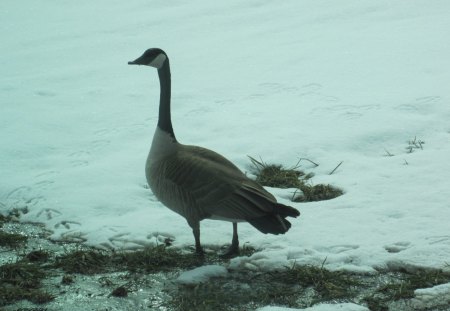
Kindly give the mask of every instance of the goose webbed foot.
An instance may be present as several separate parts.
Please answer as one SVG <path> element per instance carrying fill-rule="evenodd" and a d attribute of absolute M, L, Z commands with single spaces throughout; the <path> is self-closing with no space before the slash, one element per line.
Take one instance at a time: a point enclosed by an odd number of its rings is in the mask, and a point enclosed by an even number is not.
<path fill-rule="evenodd" d="M 232 243 L 226 251 L 219 254 L 219 258 L 220 257 L 224 259 L 227 259 L 235 257 L 239 255 L 239 244 L 234 244 Z"/>
<path fill-rule="evenodd" d="M 201 246 L 196 247 L 198 246 L 196 246 L 195 251 L 195 255 L 200 257 L 204 257 L 205 253 L 206 254 L 205 252 Z"/>
<path fill-rule="evenodd" d="M 229 248 L 224 252 L 218 255 L 222 258 L 226 259 L 234 257 L 239 255 L 239 242 L 237 232 L 237 223 L 233 223 L 233 237 L 232 242 Z"/>

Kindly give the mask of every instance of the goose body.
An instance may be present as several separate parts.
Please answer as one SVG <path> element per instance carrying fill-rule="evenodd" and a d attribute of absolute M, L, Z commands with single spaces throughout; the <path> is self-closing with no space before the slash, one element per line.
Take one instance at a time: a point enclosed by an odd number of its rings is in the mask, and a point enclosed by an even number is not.
<path fill-rule="evenodd" d="M 175 137 L 172 126 L 170 115 L 170 88 L 171 90 L 169 59 L 164 51 L 155 48 L 148 50 L 139 58 L 128 64 L 148 65 L 158 69 L 161 88 L 158 124 L 153 139 L 151 148 L 147 159 L 145 171 L 148 184 L 155 195 L 165 206 L 184 217 L 193 231 L 197 253 L 203 253 L 200 241 L 200 221 L 207 218 L 229 221 L 233 223 L 233 239 L 230 247 L 224 256 L 232 256 L 238 252 L 237 222 L 248 222 L 263 233 L 282 234 L 288 231 L 291 225 L 285 218 L 289 216 L 296 217 L 300 214 L 295 208 L 278 203 L 275 198 L 260 185 L 247 177 L 231 162 L 221 155 L 211 150 L 202 147 L 180 144 Z"/>

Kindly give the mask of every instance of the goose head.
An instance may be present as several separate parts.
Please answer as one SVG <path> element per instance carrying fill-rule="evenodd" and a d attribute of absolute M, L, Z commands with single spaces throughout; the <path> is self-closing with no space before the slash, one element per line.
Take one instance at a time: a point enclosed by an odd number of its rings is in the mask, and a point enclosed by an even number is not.
<path fill-rule="evenodd" d="M 144 65 L 153 67 L 159 69 L 161 69 L 165 63 L 168 58 L 166 53 L 162 50 L 158 48 L 153 48 L 146 50 L 143 55 L 136 59 L 136 60 L 128 62 L 129 65 Z"/>

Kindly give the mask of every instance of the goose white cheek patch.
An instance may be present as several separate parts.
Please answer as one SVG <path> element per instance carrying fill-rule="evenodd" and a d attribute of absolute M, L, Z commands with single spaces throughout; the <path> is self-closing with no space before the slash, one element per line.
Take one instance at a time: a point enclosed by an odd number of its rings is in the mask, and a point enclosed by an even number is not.
<path fill-rule="evenodd" d="M 164 54 L 160 54 L 148 65 L 154 67 L 158 69 L 162 67 L 167 57 Z"/>

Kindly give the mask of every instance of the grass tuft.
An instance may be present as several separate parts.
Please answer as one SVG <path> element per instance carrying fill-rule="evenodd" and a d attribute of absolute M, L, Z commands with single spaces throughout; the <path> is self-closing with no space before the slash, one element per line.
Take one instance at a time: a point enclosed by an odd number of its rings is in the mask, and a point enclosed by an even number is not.
<path fill-rule="evenodd" d="M 340 189 L 327 184 L 310 185 L 309 181 L 314 175 L 311 173 L 306 174 L 305 172 L 298 170 L 298 165 L 291 168 L 284 168 L 282 165 L 268 164 L 263 161 L 259 161 L 249 156 L 253 166 L 256 177 L 256 182 L 264 186 L 280 188 L 284 189 L 289 188 L 296 188 L 301 190 L 302 195 L 293 194 L 292 201 L 297 202 L 306 202 L 326 200 L 335 198 L 345 193 Z M 343 163 L 341 162 L 332 173 Z"/>
<path fill-rule="evenodd" d="M 286 169 L 282 165 L 268 164 L 262 161 L 263 160 L 259 161 L 249 156 L 250 159 L 254 167 L 256 176 L 256 181 L 262 185 L 270 187 L 283 188 L 297 188 L 301 185 L 302 181 L 310 179 L 314 174 L 306 174 L 302 171 L 298 170 L 296 166 L 291 168 Z"/>
<path fill-rule="evenodd" d="M 339 271 L 332 271 L 324 269 L 323 264 L 321 267 L 309 265 L 301 266 L 294 265 L 294 266 L 274 275 L 274 279 L 285 284 L 297 284 L 304 288 L 312 287 L 317 294 L 316 300 L 321 301 L 326 301 L 336 299 L 352 297 L 357 293 L 354 290 L 359 283 L 356 278 L 347 272 Z"/>
<path fill-rule="evenodd" d="M 440 284 L 444 284 L 450 282 L 450 273 L 439 270 L 420 270 L 414 273 L 401 273 L 393 280 L 387 283 L 381 285 L 370 295 L 365 297 L 364 300 L 371 311 L 384 311 L 389 309 L 388 304 L 394 301 L 410 299 L 414 297 L 414 292 L 416 289 L 433 287 Z"/>
<path fill-rule="evenodd" d="M 417 139 L 416 135 L 414 138 L 414 139 L 408 141 L 408 146 L 406 147 L 407 153 L 411 153 L 418 149 L 423 150 L 423 145 L 426 143 L 420 139 Z"/>
<path fill-rule="evenodd" d="M 280 271 L 252 274 L 248 274 L 244 271 L 230 272 L 229 278 L 216 278 L 207 283 L 199 284 L 194 287 L 178 287 L 175 292 L 171 295 L 172 299 L 167 302 L 167 307 L 176 310 L 197 310 L 201 311 L 212 310 L 254 310 L 257 306 L 266 305 L 281 305 L 291 307 L 303 307 L 325 301 L 340 300 L 348 301 L 358 293 L 357 287 L 359 283 L 356 278 L 348 273 L 328 271 L 322 267 L 312 266 L 295 266 Z M 307 301 L 298 300 L 307 290 L 312 290 L 312 299 Z M 236 309 L 230 308 L 235 305 Z"/>
<path fill-rule="evenodd" d="M 184 253 L 177 249 L 169 248 L 164 245 L 160 245 L 155 247 L 148 247 L 141 250 L 116 252 L 112 251 L 105 251 L 94 249 L 79 249 L 65 254 L 61 256 L 56 257 L 54 267 L 62 269 L 65 273 L 72 274 L 84 274 L 89 275 L 121 270 L 125 269 L 131 272 L 138 272 L 153 273 L 178 269 L 183 269 L 201 266 L 206 263 L 220 262 L 221 260 L 216 253 L 208 253 L 203 256 L 199 256 L 194 253 Z M 242 256 L 249 256 L 257 250 L 249 246 L 245 245 L 240 250 Z"/>
<path fill-rule="evenodd" d="M 178 250 L 167 248 L 163 245 L 147 248 L 138 251 L 117 253 L 113 258 L 114 262 L 117 266 L 124 266 L 131 272 L 144 271 L 148 273 L 163 271 L 175 268 L 187 268 L 201 265 L 203 263 L 203 259 L 191 253 L 183 254 Z"/>
<path fill-rule="evenodd" d="M 22 245 L 26 242 L 28 238 L 26 236 L 19 234 L 11 233 L 7 233 L 3 231 L 0 231 L 0 246 L 4 247 L 15 248 Z"/>
<path fill-rule="evenodd" d="M 48 260 L 50 256 L 50 254 L 48 251 L 40 250 L 34 250 L 36 251 L 32 251 L 25 255 L 25 258 L 30 262 L 44 262 Z"/>
<path fill-rule="evenodd" d="M 56 258 L 55 267 L 60 268 L 67 273 L 72 273 L 87 274 L 87 275 L 100 273 L 107 272 L 111 262 L 110 256 L 108 256 L 106 252 L 92 249 L 86 250 L 76 250 L 65 254 Z"/>
<path fill-rule="evenodd" d="M 303 196 L 297 196 L 293 198 L 293 202 L 307 202 L 316 201 L 329 200 L 338 197 L 343 194 L 342 190 L 328 184 L 324 184 L 312 185 L 304 184 L 299 187 L 302 192 L 303 192 Z"/>
<path fill-rule="evenodd" d="M 45 270 L 36 264 L 23 261 L 19 261 L 15 263 L 11 263 L 0 266 L 0 306 L 6 305 L 22 299 L 26 299 L 35 303 L 44 303 L 53 299 L 53 296 L 39 289 L 42 281 L 46 276 Z"/>
<path fill-rule="evenodd" d="M 127 297 L 128 295 L 128 291 L 124 286 L 120 286 L 116 288 L 111 292 L 111 296 L 118 297 Z"/>
<path fill-rule="evenodd" d="M 35 288 L 39 287 L 41 280 L 45 277 L 45 273 L 38 265 L 30 263 L 24 262 L 19 261 L 19 262 L 7 264 L 0 266 L 0 277 L 2 282 L 17 286 L 24 288 Z"/>

